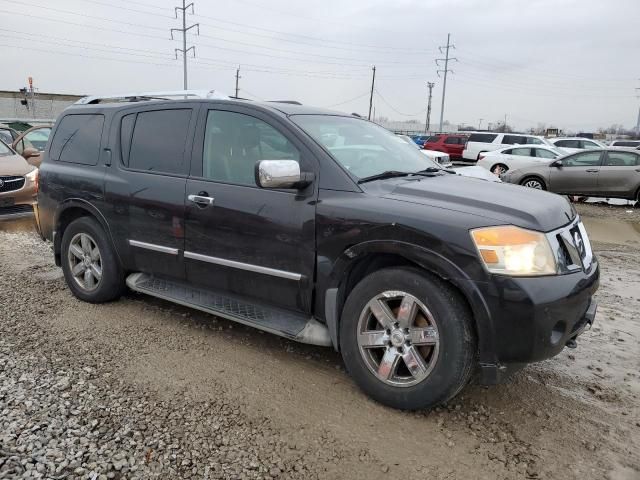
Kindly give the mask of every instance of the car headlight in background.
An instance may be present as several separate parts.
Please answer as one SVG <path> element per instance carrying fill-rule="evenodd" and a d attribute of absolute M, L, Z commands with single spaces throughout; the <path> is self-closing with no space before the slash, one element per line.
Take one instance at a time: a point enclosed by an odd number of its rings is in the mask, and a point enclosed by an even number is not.
<path fill-rule="evenodd" d="M 557 272 L 556 260 L 546 236 L 542 233 L 513 226 L 497 226 L 475 229 L 471 231 L 471 235 L 483 262 L 489 272 L 497 274 L 521 276 L 551 275 Z"/>

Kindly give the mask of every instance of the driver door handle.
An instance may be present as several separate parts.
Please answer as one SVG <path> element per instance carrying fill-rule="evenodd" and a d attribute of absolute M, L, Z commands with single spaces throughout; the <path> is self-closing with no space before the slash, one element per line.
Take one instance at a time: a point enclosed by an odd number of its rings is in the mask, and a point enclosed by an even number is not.
<path fill-rule="evenodd" d="M 189 194 L 187 198 L 190 201 L 194 203 L 200 207 L 207 207 L 214 204 L 214 197 L 209 197 L 206 192 L 200 192 L 197 194 Z"/>
<path fill-rule="evenodd" d="M 587 169 L 586 172 L 589 173 L 598 173 L 599 171 L 599 169 Z"/>

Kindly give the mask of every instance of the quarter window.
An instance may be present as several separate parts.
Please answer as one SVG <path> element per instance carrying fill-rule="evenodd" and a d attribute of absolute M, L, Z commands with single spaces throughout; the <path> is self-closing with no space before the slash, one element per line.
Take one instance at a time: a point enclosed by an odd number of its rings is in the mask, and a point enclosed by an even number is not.
<path fill-rule="evenodd" d="M 555 141 L 555 145 L 559 147 L 574 148 L 580 148 L 580 141 L 578 140 L 560 140 L 556 142 Z"/>
<path fill-rule="evenodd" d="M 203 177 L 209 179 L 221 182 L 250 186 L 256 186 L 255 179 L 255 164 L 261 160 L 293 160 L 300 161 L 300 154 L 296 147 L 283 135 L 267 123 L 252 116 L 233 112 L 217 110 L 210 110 L 207 115 L 203 151 Z"/>
<path fill-rule="evenodd" d="M 75 114 L 63 116 L 57 128 L 51 144 L 50 155 L 51 159 L 71 163 L 89 165 L 97 165 L 100 151 L 100 145 L 104 121 L 104 116 L 99 114 Z"/>
<path fill-rule="evenodd" d="M 132 169 L 173 174 L 186 174 L 188 170 L 185 154 L 185 146 L 192 110 L 188 109 L 172 109 L 142 112 L 138 113 L 132 135 L 128 166 Z"/>
<path fill-rule="evenodd" d="M 600 165 L 601 152 L 585 152 L 583 153 L 579 153 L 566 158 L 563 162 L 563 166 L 570 167 L 591 167 Z"/>
<path fill-rule="evenodd" d="M 468 141 L 471 142 L 487 143 L 491 143 L 496 139 L 497 135 L 498 134 L 471 134 Z"/>

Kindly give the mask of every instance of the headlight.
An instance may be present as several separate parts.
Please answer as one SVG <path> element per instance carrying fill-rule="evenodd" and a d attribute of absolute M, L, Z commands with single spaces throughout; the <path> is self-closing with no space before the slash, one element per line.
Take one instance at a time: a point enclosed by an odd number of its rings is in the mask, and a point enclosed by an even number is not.
<path fill-rule="evenodd" d="M 483 262 L 489 272 L 499 274 L 517 276 L 530 276 L 555 274 L 557 270 L 556 261 L 549 243 L 545 235 L 539 232 L 524 229 L 514 226 L 497 226 L 472 230 L 471 235 Z"/>
<path fill-rule="evenodd" d="M 37 191 L 39 184 L 38 186 L 38 181 L 39 169 L 36 168 L 31 171 L 25 175 L 25 178 L 30 182 L 34 184 Z"/>

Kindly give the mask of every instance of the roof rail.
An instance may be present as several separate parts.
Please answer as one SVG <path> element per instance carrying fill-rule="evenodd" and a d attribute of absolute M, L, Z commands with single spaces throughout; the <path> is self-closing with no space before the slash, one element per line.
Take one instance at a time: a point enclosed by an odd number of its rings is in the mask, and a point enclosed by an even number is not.
<path fill-rule="evenodd" d="M 218 99 L 227 100 L 231 97 L 215 90 L 180 90 L 178 91 L 165 91 L 147 92 L 120 94 L 90 96 L 84 97 L 74 103 L 78 105 L 99 104 L 106 100 L 114 102 L 122 101 L 123 102 L 132 102 L 148 100 L 168 100 L 191 99 Z"/>

